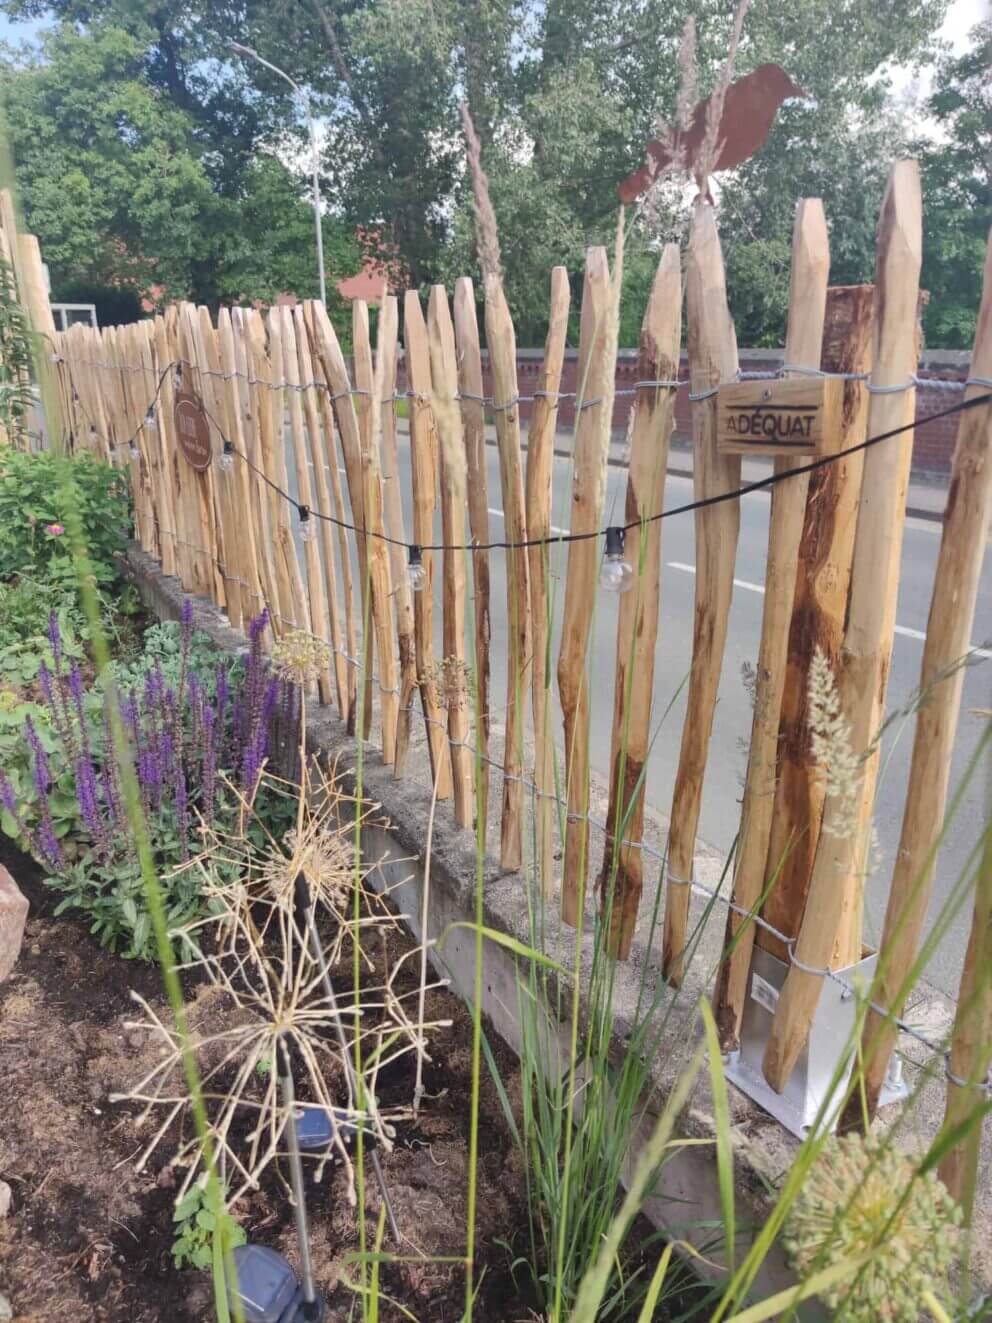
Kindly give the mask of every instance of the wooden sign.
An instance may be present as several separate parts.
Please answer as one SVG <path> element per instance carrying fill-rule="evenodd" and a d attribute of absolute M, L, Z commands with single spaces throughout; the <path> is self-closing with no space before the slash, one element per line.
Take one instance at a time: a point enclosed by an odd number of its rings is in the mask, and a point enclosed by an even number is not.
<path fill-rule="evenodd" d="M 800 378 L 734 383 L 721 387 L 718 394 L 717 453 L 794 456 L 830 454 L 836 448 L 841 432 L 840 426 L 843 398 L 843 382 L 837 378 Z"/>
<path fill-rule="evenodd" d="M 210 427 L 199 398 L 194 394 L 180 391 L 176 395 L 174 409 L 175 432 L 180 449 L 191 466 L 201 472 L 209 468 L 212 457 Z"/>

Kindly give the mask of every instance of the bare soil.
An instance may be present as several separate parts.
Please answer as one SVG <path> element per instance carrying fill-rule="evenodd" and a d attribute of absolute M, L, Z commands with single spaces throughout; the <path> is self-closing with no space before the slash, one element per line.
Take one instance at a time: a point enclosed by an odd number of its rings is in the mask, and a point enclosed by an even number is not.
<path fill-rule="evenodd" d="M 172 1261 L 174 1174 L 167 1168 L 168 1149 L 159 1149 L 141 1174 L 133 1166 L 149 1134 L 136 1125 L 137 1108 L 107 1100 L 139 1078 L 150 1047 L 145 1036 L 125 1026 L 134 1015 L 132 988 L 166 1014 L 159 973 L 154 967 L 120 959 L 102 950 L 78 920 L 51 916 L 57 898 L 44 887 L 36 865 L 1 840 L 0 857 L 32 902 L 24 948 L 14 973 L 0 991 L 0 1176 L 13 1190 L 12 1208 L 0 1225 L 0 1286 L 19 1323 L 64 1323 L 76 1319 L 105 1323 L 180 1323 L 212 1319 L 212 1288 L 206 1273 L 176 1270 Z M 427 1018 L 453 1021 L 435 1040 L 426 1082 L 428 1096 L 416 1125 L 401 1124 L 393 1152 L 381 1156 L 404 1244 L 385 1247 L 412 1260 L 383 1267 L 381 1289 L 423 1323 L 458 1323 L 465 1302 L 462 1266 L 428 1260 L 464 1253 L 470 1096 L 471 1021 L 458 998 L 440 989 L 432 994 Z M 519 1240 L 526 1225 L 521 1165 L 492 1084 L 484 1069 L 478 1174 L 478 1263 L 485 1269 L 476 1317 L 481 1321 L 534 1318 L 510 1275 L 507 1245 Z M 357 1216 L 345 1198 L 344 1177 L 328 1168 L 310 1192 L 314 1265 L 333 1320 L 361 1316 L 344 1278 L 357 1272 L 346 1256 L 358 1248 Z M 236 1210 L 249 1238 L 296 1258 L 292 1215 L 276 1173 L 271 1168 L 261 1190 Z M 410 1099 L 413 1058 L 384 1081 L 383 1104 Z M 512 1097 L 518 1080 L 512 1055 L 490 1039 Z M 197 986 L 186 987 L 193 1022 L 214 1010 Z M 370 1181 L 368 1237 L 373 1235 L 378 1193 Z M 395 1305 L 384 1306 L 383 1323 L 405 1317 Z"/>

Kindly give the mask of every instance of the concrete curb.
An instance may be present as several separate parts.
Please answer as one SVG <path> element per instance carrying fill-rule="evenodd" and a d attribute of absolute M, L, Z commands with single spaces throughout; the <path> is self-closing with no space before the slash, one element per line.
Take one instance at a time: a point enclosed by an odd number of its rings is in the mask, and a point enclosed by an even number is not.
<path fill-rule="evenodd" d="M 694 1007 L 708 992 L 709 974 L 722 943 L 723 923 L 711 924 L 713 944 L 691 963 L 685 987 L 678 995 L 660 983 L 655 952 L 646 939 L 649 915 L 644 917 L 629 961 L 617 966 L 611 1053 L 619 1060 L 636 1017 L 642 987 L 660 986 L 660 1005 L 671 1017 L 667 1039 L 652 1065 L 652 1094 L 646 1105 L 640 1140 L 646 1138 L 697 1037 Z M 390 889 L 393 903 L 418 939 L 423 879 L 423 851 L 430 811 L 430 786 L 421 779 L 397 780 L 369 744 L 363 754 L 363 794 L 382 810 L 376 822 L 363 828 L 365 849 L 378 866 L 378 887 Z M 474 996 L 474 933 L 454 925 L 474 922 L 476 859 L 472 834 L 457 829 L 449 812 L 439 810 L 434 821 L 428 935 L 432 940 L 448 932 L 442 951 L 433 950 L 432 961 L 466 1003 Z M 643 1211 L 660 1230 L 694 1244 L 709 1262 L 691 1258 L 693 1271 L 720 1275 L 712 1228 L 722 1221 L 715 1148 L 706 1143 L 674 1148 Z M 745 1096 L 731 1087 L 739 1256 L 763 1225 L 798 1145 L 795 1140 Z M 487 939 L 483 971 L 483 1009 L 496 1031 L 514 1050 L 520 1050 L 516 958 L 507 948 Z M 524 876 L 502 873 L 494 859 L 486 856 L 483 876 L 485 925 L 527 943 L 529 933 Z M 348 789 L 354 791 L 359 748 L 330 708 L 318 708 L 308 723 L 309 747 L 337 769 Z M 178 580 L 164 575 L 157 563 L 132 543 L 127 556 L 130 572 L 145 602 L 160 619 L 179 619 L 184 593 Z M 704 1067 L 681 1118 L 680 1129 L 684 1138 L 711 1140 L 714 1132 L 712 1099 Z M 201 599 L 194 599 L 194 623 L 220 647 L 232 652 L 244 646 L 244 634 L 233 629 L 219 608 Z M 942 1114 L 943 1080 L 922 1080 L 920 1105 L 911 1120 L 914 1138 L 935 1134 Z M 756 1299 L 790 1287 L 795 1281 L 777 1244 L 763 1263 L 753 1288 Z M 544 915 L 544 950 L 567 966 L 575 959 L 575 933 L 563 927 L 553 906 Z M 976 1258 L 992 1258 L 992 1240 L 979 1229 L 989 1221 L 989 1163 L 986 1157 L 976 1224 L 975 1244 L 991 1246 Z M 949 1009 L 938 1001 L 918 1003 L 915 1016 L 946 1019 Z M 582 937 L 582 974 L 588 978 L 593 940 L 589 921 Z M 818 1305 L 804 1307 L 799 1318 L 825 1318 Z M 981 1261 L 973 1268 L 987 1277 L 991 1264 Z M 690 1224 L 704 1222 L 709 1228 L 694 1229 Z M 558 1053 L 548 1052 L 549 1069 Z"/>

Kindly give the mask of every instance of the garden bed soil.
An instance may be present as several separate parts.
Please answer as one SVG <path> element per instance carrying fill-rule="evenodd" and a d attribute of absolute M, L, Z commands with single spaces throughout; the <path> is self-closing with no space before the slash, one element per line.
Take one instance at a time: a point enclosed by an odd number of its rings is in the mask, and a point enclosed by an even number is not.
<path fill-rule="evenodd" d="M 11 1209 L 0 1225 L 0 1287 L 18 1323 L 64 1323 L 72 1318 L 104 1323 L 180 1323 L 213 1318 L 212 1287 L 207 1273 L 176 1270 L 171 1257 L 175 1174 L 167 1168 L 168 1148 L 158 1148 L 141 1174 L 134 1165 L 150 1132 L 137 1126 L 137 1107 L 107 1100 L 139 1079 L 154 1050 L 146 1035 L 125 1025 L 135 1014 L 132 989 L 166 1015 L 158 968 L 118 958 L 100 948 L 79 921 L 51 915 L 57 898 L 44 887 L 37 865 L 0 839 L 0 856 L 32 903 L 23 950 L 14 972 L 0 991 L 0 1176 L 13 1190 Z M 471 1082 L 471 1023 L 463 1004 L 442 988 L 430 993 L 427 1018 L 453 1021 L 434 1040 L 419 1121 L 399 1124 L 395 1148 L 382 1159 L 404 1244 L 383 1246 L 415 1261 L 382 1267 L 381 1289 L 423 1323 L 457 1323 L 464 1306 L 464 1277 L 461 1265 L 429 1262 L 430 1256 L 456 1256 L 464 1249 Z M 478 1170 L 478 1263 L 485 1270 L 476 1315 L 480 1323 L 535 1317 L 511 1278 L 509 1245 L 523 1236 L 526 1225 L 521 1166 L 492 1084 L 484 1072 Z M 331 1320 L 361 1316 L 344 1278 L 357 1270 L 346 1257 L 358 1248 L 356 1214 L 347 1201 L 343 1174 L 328 1167 L 320 1185 L 311 1185 L 312 1248 L 317 1279 L 327 1296 Z M 250 1239 L 276 1248 L 296 1261 L 293 1221 L 281 1184 L 270 1166 L 259 1190 L 235 1209 Z M 413 1095 L 413 1056 L 385 1083 L 383 1104 L 400 1103 Z M 493 1040 L 501 1072 L 512 1094 L 518 1076 L 513 1055 Z M 193 1027 L 204 1017 L 208 989 L 187 986 Z M 370 1182 L 368 1234 L 373 1235 L 378 1192 Z M 396 929 L 394 956 L 410 945 L 406 934 Z M 383 1323 L 405 1316 L 394 1305 L 384 1306 Z"/>

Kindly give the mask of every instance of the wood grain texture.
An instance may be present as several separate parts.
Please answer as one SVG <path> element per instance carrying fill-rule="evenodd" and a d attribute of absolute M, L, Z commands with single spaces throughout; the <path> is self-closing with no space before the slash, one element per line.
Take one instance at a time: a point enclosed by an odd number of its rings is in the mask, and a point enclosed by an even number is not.
<path fill-rule="evenodd" d="M 456 823 L 463 828 L 473 826 L 473 759 L 467 743 L 470 732 L 471 695 L 466 668 L 466 585 L 465 516 L 467 497 L 467 465 L 461 415 L 455 398 L 458 393 L 458 372 L 453 325 L 445 286 L 433 286 L 428 300 L 428 334 L 433 387 L 433 406 L 439 441 L 442 518 L 442 540 L 448 549 L 443 554 L 443 664 L 448 670 L 447 683 L 439 676 L 446 703 Z"/>
<path fill-rule="evenodd" d="M 413 541 L 423 547 L 434 542 L 433 520 L 437 500 L 436 443 L 435 424 L 431 403 L 432 381 L 427 330 L 417 290 L 409 290 L 404 298 L 404 336 L 408 382 L 413 394 L 410 411 L 410 437 L 413 510 Z M 414 594 L 415 629 L 418 677 L 436 795 L 438 799 L 447 799 L 452 793 L 450 753 L 445 735 L 446 724 L 430 680 L 434 664 L 433 641 L 433 553 L 425 550 L 422 559 L 428 582 L 423 590 Z"/>
<path fill-rule="evenodd" d="M 406 535 L 403 510 L 394 396 L 396 391 L 398 336 L 398 305 L 395 296 L 385 295 L 382 304 L 378 351 L 383 358 L 382 451 L 383 518 L 386 531 L 395 542 L 389 546 L 399 669 L 399 691 L 394 776 L 400 777 L 405 773 L 411 733 L 413 701 L 418 689 L 413 597 L 407 571 Z"/>
<path fill-rule="evenodd" d="M 740 518 L 739 502 L 731 501 L 695 512 L 696 564 L 692 661 L 687 705 L 671 813 L 668 846 L 668 871 L 677 881 L 667 885 L 662 959 L 664 976 L 672 985 L 681 986 L 690 894 L 687 882 L 691 879 L 703 784 L 727 633 Z M 712 207 L 700 200 L 695 206 L 691 226 L 686 293 L 688 313 L 687 334 L 691 391 L 698 394 L 734 377 L 738 369 L 736 337 L 727 302 L 723 260 Z M 741 457 L 716 454 L 716 396 L 693 403 L 694 496 L 698 500 L 740 487 Z"/>
<path fill-rule="evenodd" d="M 549 576 L 550 547 L 537 545 L 528 549 L 532 661 L 532 711 L 534 738 L 534 780 L 538 790 L 534 805 L 535 827 L 535 867 L 542 894 L 549 897 L 554 891 L 555 820 L 554 733 L 551 717 L 554 691 L 551 653 Z M 542 366 L 533 391 L 535 396 L 529 425 L 525 486 L 526 520 L 530 539 L 550 538 L 551 530 L 554 445 L 570 305 L 570 287 L 566 267 L 554 267 L 551 274 L 549 323 Z"/>
<path fill-rule="evenodd" d="M 565 923 L 577 927 L 583 922 L 589 854 L 589 688 L 588 659 L 589 641 L 598 585 L 598 572 L 603 549 L 600 537 L 593 536 L 568 544 L 565 594 L 557 672 L 564 728 L 567 811 L 561 892 L 561 914 Z M 580 324 L 572 483 L 569 532 L 595 534 L 601 527 L 608 449 L 614 367 L 608 349 L 614 298 L 606 250 L 600 246 L 587 249 Z"/>
<path fill-rule="evenodd" d="M 779 730 L 779 768 L 764 876 L 775 881 L 762 909 L 763 916 L 778 929 L 796 938 L 802 921 L 820 831 L 824 798 L 823 770 L 813 759 L 808 718 L 810 665 L 818 648 L 836 672 L 840 665 L 858 512 L 861 500 L 864 452 L 858 452 L 810 475 L 795 584 Z M 874 292 L 872 286 L 854 286 L 830 291 L 823 368 L 835 372 L 867 372 L 870 366 Z M 842 419 L 842 448 L 858 445 L 866 436 L 868 396 L 864 383 L 847 381 Z M 784 961 L 788 956 L 783 944 L 762 929 L 757 936 L 758 944 Z M 825 963 L 832 963 L 832 947 L 826 952 Z M 858 956 L 840 962 L 854 964 Z"/>
<path fill-rule="evenodd" d="M 474 289 L 470 277 L 459 277 L 455 284 L 454 309 L 455 338 L 458 358 L 458 384 L 468 472 L 468 504 L 471 538 L 475 548 L 472 553 L 473 586 L 474 590 L 473 613 L 474 633 L 472 662 L 474 670 L 477 714 L 476 736 L 482 756 L 477 776 L 478 815 L 488 822 L 489 783 L 490 687 L 490 649 L 491 627 L 490 594 L 490 556 L 485 547 L 489 540 L 488 488 L 484 407 L 480 399 L 484 392 L 478 321 Z"/>
<path fill-rule="evenodd" d="M 992 407 L 984 406 L 961 415 L 922 660 L 920 688 L 928 697 L 918 712 L 900 842 L 897 850 L 880 946 L 879 971 L 872 989 L 874 1002 L 900 1015 L 906 999 L 905 983 L 915 959 L 932 890 L 935 850 L 942 828 L 964 676 L 957 663 L 968 652 L 992 504 Z M 868 1111 L 873 1117 L 896 1036 L 890 1024 L 872 1011 L 866 1019 L 863 1036 Z M 972 376 L 992 377 L 992 250 L 987 250 L 983 292 L 970 368 Z M 969 1043 L 976 1032 L 973 1019 L 959 1025 L 959 1054 L 974 1057 Z M 971 386 L 964 398 L 980 393 L 986 388 Z M 975 985 L 980 974 L 973 970 L 970 981 Z M 979 885 L 988 891 L 987 877 Z"/>
<path fill-rule="evenodd" d="M 257 503 L 254 498 L 252 472 L 243 459 L 235 458 L 229 475 L 219 475 L 219 481 L 228 480 L 233 506 L 237 514 L 234 537 L 240 552 L 239 561 L 240 571 L 246 582 L 242 586 L 242 609 L 246 625 L 263 611 L 266 599 L 262 583 L 261 567 L 264 557 L 257 520 Z M 238 359 L 235 323 L 228 308 L 218 310 L 217 336 L 221 370 L 224 375 L 223 390 L 227 406 L 226 419 L 227 433 L 235 450 L 243 455 L 247 453 L 243 400 L 238 373 Z"/>
<path fill-rule="evenodd" d="M 367 368 L 371 367 L 368 308 L 364 301 L 355 299 L 352 304 L 354 353 L 357 393 L 355 397 L 360 439 L 365 525 L 368 532 L 367 547 L 371 625 L 365 691 L 369 714 L 374 691 L 378 693 L 383 759 L 387 766 L 394 763 L 399 696 L 396 643 L 391 600 L 391 573 L 388 544 L 383 540 L 384 524 L 381 459 L 382 377 L 386 361 L 380 356 L 371 375 L 366 375 Z M 376 686 L 371 663 L 371 634 L 374 630 L 379 679 Z M 396 335 L 386 326 L 387 337 Z M 380 315 L 379 330 L 383 330 L 383 320 Z"/>
<path fill-rule="evenodd" d="M 662 524 L 656 517 L 662 510 L 675 402 L 675 388 L 640 390 L 635 401 L 624 523 L 642 525 L 626 533 L 625 558 L 636 576 L 634 586 L 619 599 L 607 831 L 600 882 L 601 909 L 609 915 L 608 948 L 613 957 L 627 959 L 633 939 L 643 885 L 643 856 L 638 844 L 642 839 L 646 788 L 645 773 L 651 738 L 655 655 L 659 620 Z M 641 382 L 678 379 L 682 307 L 681 270 L 678 246 L 670 243 L 663 251 L 641 327 L 637 377 Z"/>
<path fill-rule="evenodd" d="M 503 797 L 501 823 L 500 861 L 504 871 L 517 871 L 522 865 L 523 789 L 521 781 L 523 760 L 524 705 L 528 690 L 531 657 L 530 648 L 529 569 L 526 548 L 506 552 L 507 604 L 508 633 Z M 499 276 L 489 275 L 485 285 L 485 323 L 496 405 L 494 411 L 499 452 L 505 539 L 516 544 L 526 540 L 527 533 L 520 436 L 515 333 Z"/>

